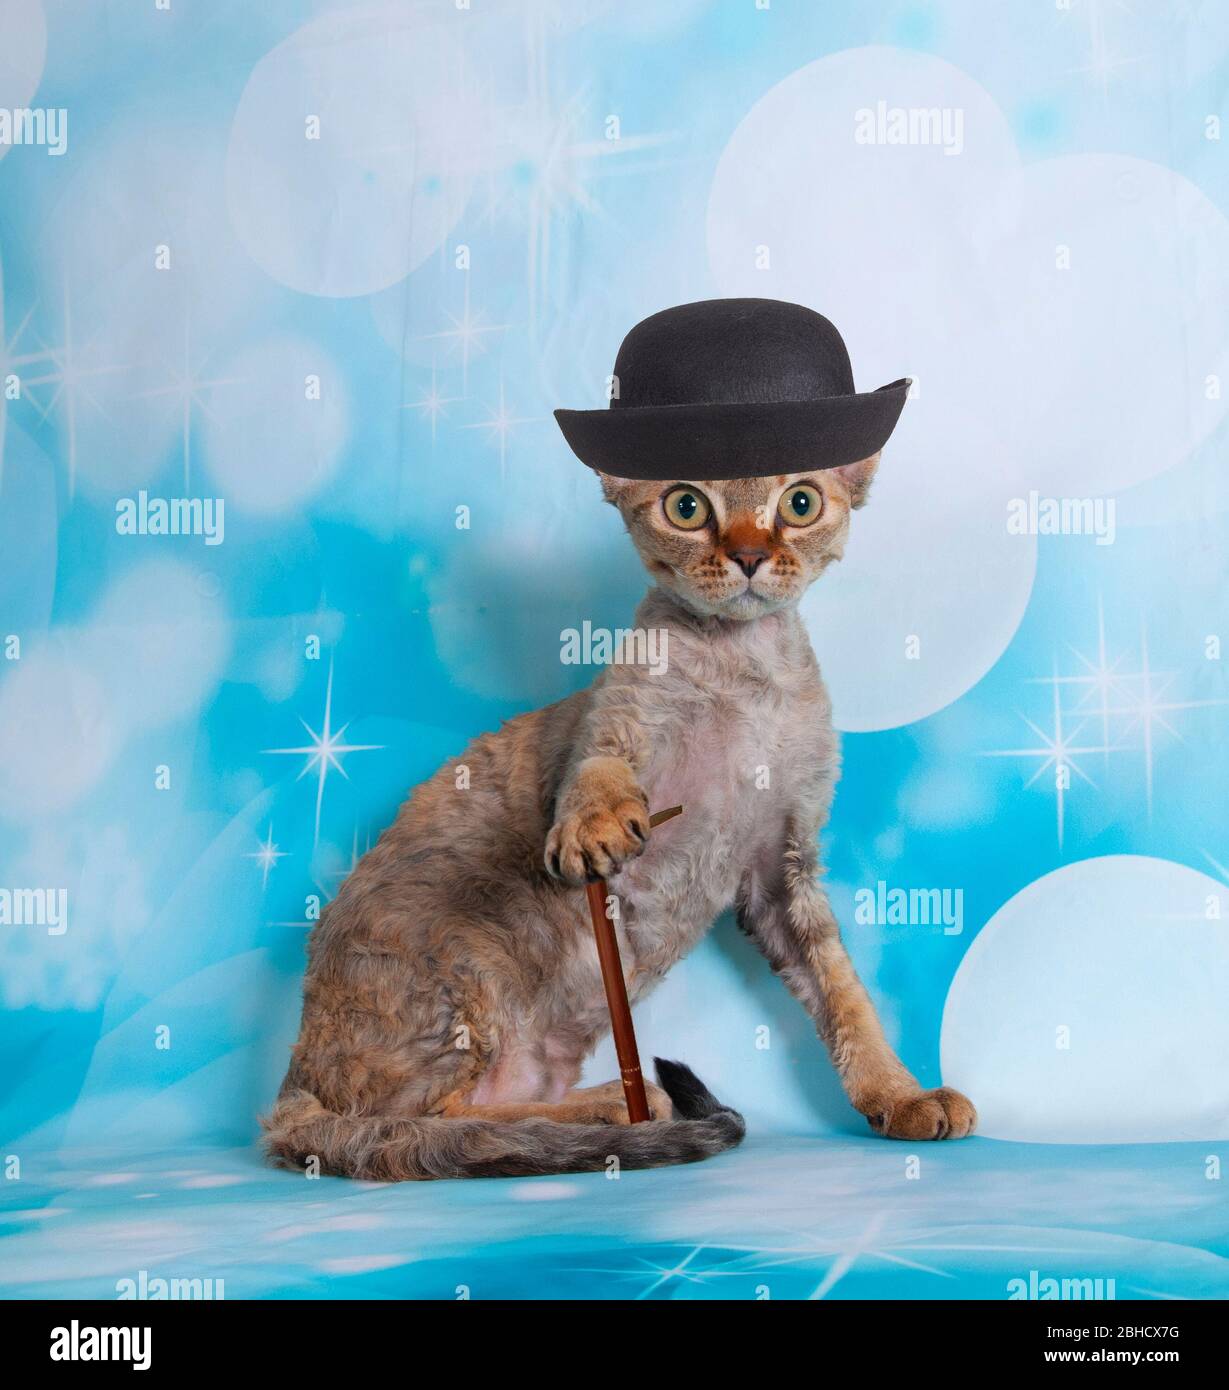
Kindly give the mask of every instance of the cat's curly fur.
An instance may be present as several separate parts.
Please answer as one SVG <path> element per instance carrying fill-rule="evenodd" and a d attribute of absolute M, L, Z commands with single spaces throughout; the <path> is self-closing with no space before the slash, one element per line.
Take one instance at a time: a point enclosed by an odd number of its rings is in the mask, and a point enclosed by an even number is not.
<path fill-rule="evenodd" d="M 673 485 L 602 478 L 654 580 L 635 625 L 668 633 L 667 670 L 612 664 L 588 689 L 487 733 L 413 792 L 392 825 L 349 877 L 312 934 L 300 1034 L 278 1102 L 264 1121 L 268 1153 L 284 1164 L 379 1179 L 542 1173 L 688 1162 L 738 1143 L 743 1123 L 682 1069 L 664 1068 L 650 1094 L 655 1121 L 629 1127 L 619 1083 L 576 1091 L 583 1060 L 609 1026 L 605 998 L 582 886 L 586 873 L 603 873 L 620 904 L 618 930 L 630 998 L 642 998 L 729 906 L 818 1027 L 853 1105 L 883 1134 L 914 1140 L 966 1136 L 977 1120 L 970 1101 L 948 1087 L 925 1092 L 896 1057 L 848 957 L 819 877 L 817 834 L 826 820 L 840 761 L 828 697 L 796 605 L 803 592 L 843 552 L 852 510 L 864 501 L 878 458 L 812 474 L 688 484 L 711 510 L 706 525 L 686 531 L 671 523 L 662 501 Z M 786 525 L 777 504 L 802 482 L 822 499 L 812 525 Z M 647 810 L 678 803 L 685 813 L 647 834 Z"/>

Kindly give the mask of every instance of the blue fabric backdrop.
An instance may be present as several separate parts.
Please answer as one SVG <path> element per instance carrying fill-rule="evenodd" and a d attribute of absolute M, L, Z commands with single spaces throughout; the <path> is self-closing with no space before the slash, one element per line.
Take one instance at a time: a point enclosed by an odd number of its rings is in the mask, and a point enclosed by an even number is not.
<path fill-rule="evenodd" d="M 1175 1169 L 1205 1203 L 1217 1141 L 1229 1140 L 1229 894 L 1226 474 L 1229 21 L 1221 8 L 1068 3 L 512 0 L 66 3 L 0 0 L 0 780 L 0 1145 L 24 1162 L 17 1207 L 29 1210 L 32 1156 L 88 1147 L 146 1153 L 249 1144 L 294 1035 L 309 922 L 414 783 L 498 720 L 586 684 L 595 672 L 559 660 L 564 629 L 626 622 L 645 582 L 616 517 L 558 435 L 551 409 L 602 405 L 617 343 L 631 323 L 665 305 L 728 293 L 802 300 L 844 331 L 861 389 L 908 374 L 917 382 L 845 561 L 808 596 L 805 610 L 845 736 L 845 765 L 825 854 L 848 945 L 905 1060 L 927 1084 L 960 1084 L 979 1104 L 986 1138 L 1072 1146 L 1190 1141 Z M 766 1136 L 859 1134 L 808 1023 L 727 920 L 638 1013 L 643 1050 L 684 1056 Z M 1223 1277 L 1224 1219 L 1180 1239 L 1216 1252 L 1191 1289 Z M 69 1280 L 68 1240 L 57 1258 L 31 1254 L 30 1288 Z M 158 507 L 199 498 L 186 534 L 158 534 Z M 1103 1150 L 1044 1150 L 1092 1173 Z M 323 1263 L 313 1278 L 396 1266 L 392 1265 Z"/>

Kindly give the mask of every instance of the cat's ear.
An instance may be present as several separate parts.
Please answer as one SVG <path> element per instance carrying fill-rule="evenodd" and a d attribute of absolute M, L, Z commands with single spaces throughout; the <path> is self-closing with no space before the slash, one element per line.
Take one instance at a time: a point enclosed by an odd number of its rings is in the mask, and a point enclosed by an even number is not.
<path fill-rule="evenodd" d="M 870 487 L 880 460 L 881 452 L 877 452 L 867 458 L 851 464 L 841 466 L 831 470 L 841 478 L 849 492 L 851 508 L 857 509 L 864 505 L 868 498 Z"/>
<path fill-rule="evenodd" d="M 632 480 L 617 477 L 595 469 L 601 484 L 604 500 L 617 507 L 635 484 Z"/>

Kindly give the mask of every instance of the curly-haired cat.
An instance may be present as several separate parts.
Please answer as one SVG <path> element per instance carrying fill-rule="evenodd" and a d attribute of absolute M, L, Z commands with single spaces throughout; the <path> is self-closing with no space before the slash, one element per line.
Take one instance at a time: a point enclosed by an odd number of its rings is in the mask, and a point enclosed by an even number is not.
<path fill-rule="evenodd" d="M 796 605 L 804 591 L 843 551 L 853 510 L 864 501 L 879 455 L 860 463 L 802 474 L 714 483 L 602 480 L 655 582 L 636 615 L 636 627 L 668 631 L 668 670 L 613 664 L 589 688 L 484 735 L 412 793 L 393 824 L 352 873 L 312 934 L 300 1034 L 279 1099 L 265 1122 L 268 1152 L 282 1163 L 372 1179 L 539 1174 L 603 1168 L 613 1156 L 629 1168 L 693 1161 L 739 1143 L 744 1123 L 680 1065 L 659 1062 L 660 1087 L 649 1087 L 654 1121 L 629 1127 L 619 1083 L 574 1090 L 583 1063 L 609 1022 L 582 884 L 589 873 L 605 875 L 620 904 L 619 938 L 632 1001 L 644 996 L 729 906 L 816 1024 L 854 1107 L 883 1135 L 914 1140 L 962 1137 L 975 1127 L 973 1105 L 952 1088 L 923 1091 L 893 1052 L 845 950 L 818 875 L 817 834 L 826 819 L 840 762 L 828 697 Z M 677 804 L 686 812 L 647 835 L 648 808 Z M 757 789 L 755 769 L 770 768 L 770 789 Z M 469 768 L 469 789 L 457 789 L 458 763 Z"/>

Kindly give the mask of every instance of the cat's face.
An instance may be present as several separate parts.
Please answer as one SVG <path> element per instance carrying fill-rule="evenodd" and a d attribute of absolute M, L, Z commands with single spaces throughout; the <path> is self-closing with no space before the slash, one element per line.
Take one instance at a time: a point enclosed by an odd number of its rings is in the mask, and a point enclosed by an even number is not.
<path fill-rule="evenodd" d="M 760 478 L 699 482 L 644 482 L 601 475 L 605 497 L 619 508 L 630 535 L 652 577 L 698 614 L 741 620 L 753 619 L 793 604 L 829 564 L 843 555 L 851 510 L 863 504 L 879 455 L 841 468 Z"/>

